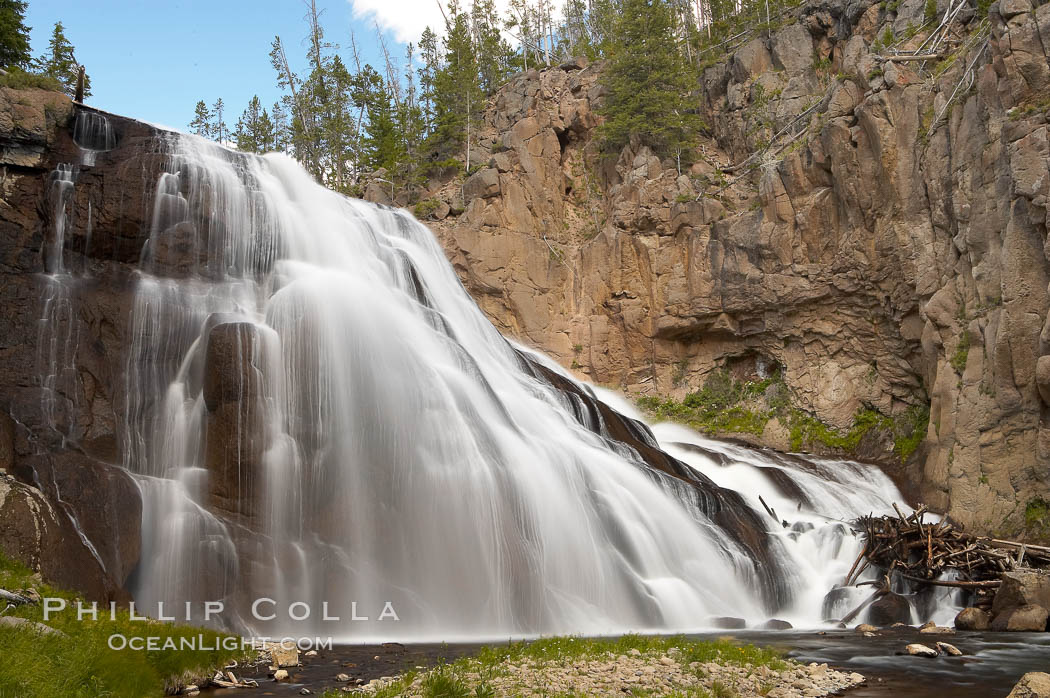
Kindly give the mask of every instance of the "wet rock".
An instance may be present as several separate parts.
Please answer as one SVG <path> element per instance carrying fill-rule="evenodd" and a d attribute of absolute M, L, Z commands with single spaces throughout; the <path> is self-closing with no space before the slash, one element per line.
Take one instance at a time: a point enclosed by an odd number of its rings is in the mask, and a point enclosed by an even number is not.
<path fill-rule="evenodd" d="M 878 629 L 877 627 L 871 624 L 866 623 L 862 623 L 855 627 L 855 632 L 860 633 L 876 633 Z"/>
<path fill-rule="evenodd" d="M 786 621 L 778 619 L 771 619 L 757 627 L 761 629 L 772 630 L 787 630 L 793 628 L 792 624 Z"/>
<path fill-rule="evenodd" d="M 205 368 L 203 393 L 206 405 L 211 412 L 224 404 L 255 399 L 261 392 L 262 346 L 258 328 L 254 324 L 245 322 L 223 322 L 215 325 L 209 332 L 205 354 Z"/>
<path fill-rule="evenodd" d="M 1028 672 L 1021 679 L 1014 687 L 1007 698 L 1050 698 L 1050 674 L 1042 672 Z"/>
<path fill-rule="evenodd" d="M 906 646 L 905 650 L 909 655 L 930 658 L 940 656 L 937 650 L 922 644 L 914 643 Z"/>
<path fill-rule="evenodd" d="M 939 651 L 950 656 L 961 656 L 962 652 L 955 646 L 949 643 L 943 642 L 937 642 L 936 646 Z"/>
<path fill-rule="evenodd" d="M 346 683 L 350 681 L 351 677 L 345 673 L 341 673 L 336 675 L 334 681 L 342 683 Z"/>
<path fill-rule="evenodd" d="M 289 678 L 289 674 L 287 670 L 279 669 L 273 673 L 273 679 L 278 682 L 286 680 Z"/>
<path fill-rule="evenodd" d="M 1007 609 L 1028 605 L 1036 605 L 1050 610 L 1050 572 L 1042 570 L 1022 570 L 1003 573 L 1001 577 L 1002 582 L 994 597 L 991 614 L 995 615 Z"/>
<path fill-rule="evenodd" d="M 991 631 L 1040 632 L 1047 630 L 1048 612 L 1044 607 L 1033 605 L 1026 605 L 1000 611 L 994 618 L 990 626 Z"/>
<path fill-rule="evenodd" d="M 708 623 L 711 627 L 723 629 L 741 629 L 746 628 L 746 622 L 743 618 L 729 617 L 713 617 L 708 619 Z"/>
<path fill-rule="evenodd" d="M 18 560 L 34 571 L 39 572 L 44 580 L 52 584 L 81 592 L 89 599 L 105 602 L 127 600 L 128 596 L 100 564 L 98 558 L 83 542 L 69 516 L 59 511 L 43 491 L 15 480 L 9 476 L 0 473 L 0 552 L 10 558 Z"/>
<path fill-rule="evenodd" d="M 955 632 L 953 628 L 938 626 L 931 621 L 925 624 L 919 628 L 919 632 L 923 634 L 952 634 Z"/>
<path fill-rule="evenodd" d="M 981 609 L 973 607 L 968 607 L 959 612 L 956 617 L 954 623 L 957 630 L 970 631 L 983 631 L 989 628 L 991 620 L 991 616 L 985 611 Z"/>
<path fill-rule="evenodd" d="M 908 623 L 911 619 L 911 605 L 908 599 L 902 595 L 894 593 L 887 593 L 868 606 L 867 613 L 867 622 L 880 627 L 891 626 L 895 623 Z"/>

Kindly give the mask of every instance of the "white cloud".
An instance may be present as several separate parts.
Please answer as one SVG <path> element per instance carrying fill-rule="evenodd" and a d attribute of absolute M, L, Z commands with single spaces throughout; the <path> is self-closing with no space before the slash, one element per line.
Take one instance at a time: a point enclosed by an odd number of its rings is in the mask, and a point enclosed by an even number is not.
<path fill-rule="evenodd" d="M 436 0 L 349 0 L 356 18 L 368 20 L 374 19 L 384 29 L 392 32 L 397 41 L 404 43 L 410 42 L 417 43 L 424 29 L 429 25 L 437 34 L 443 34 L 444 20 Z"/>
<path fill-rule="evenodd" d="M 397 41 L 418 43 L 419 37 L 428 25 L 437 35 L 443 35 L 445 24 L 441 8 L 446 6 L 447 0 L 349 0 L 356 18 L 368 20 L 375 19 L 381 28 L 391 31 Z M 496 0 L 495 4 L 503 17 L 507 15 L 508 0 Z M 555 22 L 560 21 L 562 0 L 555 0 Z M 471 6 L 470 0 L 461 0 L 461 6 L 467 9 Z"/>

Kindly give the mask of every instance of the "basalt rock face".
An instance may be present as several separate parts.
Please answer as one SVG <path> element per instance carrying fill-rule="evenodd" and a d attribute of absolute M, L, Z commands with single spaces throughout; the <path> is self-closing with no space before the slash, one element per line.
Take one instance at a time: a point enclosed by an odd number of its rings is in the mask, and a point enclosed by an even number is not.
<path fill-rule="evenodd" d="M 92 599 L 124 601 L 130 598 L 124 589 L 139 560 L 141 507 L 138 484 L 120 466 L 120 423 L 125 408 L 124 373 L 134 275 L 148 229 L 153 182 L 163 162 L 150 127 L 113 117 L 119 142 L 111 152 L 99 152 L 87 166 L 85 153 L 74 140 L 76 112 L 69 99 L 52 91 L 0 89 L 0 308 L 0 502 L 0 550 L 40 572 L 45 581 L 80 591 Z"/>
<path fill-rule="evenodd" d="M 870 1 L 821 0 L 804 4 L 785 27 L 747 42 L 702 75 L 696 96 L 707 125 L 697 163 L 681 167 L 635 143 L 604 162 L 596 156 L 601 65 L 577 61 L 551 70 L 522 73 L 497 92 L 489 105 L 470 163 L 482 167 L 463 182 L 434 183 L 427 211 L 465 285 L 501 330 L 549 353 L 595 382 L 679 397 L 696 389 L 719 366 L 746 378 L 780 368 L 796 405 L 835 428 L 846 430 L 863 407 L 891 416 L 929 404 L 931 416 L 924 445 L 902 465 L 888 437 L 861 444 L 860 455 L 887 465 L 914 496 L 976 530 L 1018 533 L 1027 502 L 1047 494 L 1050 469 L 1050 310 L 1047 230 L 1050 4 L 993 3 L 986 24 L 970 10 L 959 14 L 948 59 L 924 64 L 883 61 L 874 44 L 891 28 L 901 50 L 918 49 L 926 33 L 904 38 L 923 23 L 924 2 L 905 0 L 893 11 Z M 787 449 L 787 429 L 774 418 L 760 441 Z M 761 147 L 778 133 L 773 149 Z"/>

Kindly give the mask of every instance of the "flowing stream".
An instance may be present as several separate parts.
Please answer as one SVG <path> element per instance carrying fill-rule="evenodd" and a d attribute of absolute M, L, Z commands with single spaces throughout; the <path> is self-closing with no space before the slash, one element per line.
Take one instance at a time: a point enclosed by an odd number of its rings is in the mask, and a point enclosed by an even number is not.
<path fill-rule="evenodd" d="M 595 634 L 704 629 L 731 615 L 756 626 L 775 616 L 805 628 L 842 616 L 871 593 L 866 587 L 824 596 L 843 579 L 860 550 L 846 523 L 863 514 L 888 512 L 901 495 L 881 471 L 858 463 L 779 455 L 706 439 L 677 425 L 632 426 L 645 448 L 658 446 L 679 461 L 678 477 L 649 467 L 638 450 L 612 439 L 607 418 L 588 424 L 580 414 L 601 401 L 628 416 L 638 416 L 623 398 L 577 384 L 552 362 L 501 337 L 466 292 L 430 231 L 406 213 L 342 197 L 318 185 L 287 156 L 245 157 L 195 137 L 170 134 L 162 144 L 171 164 L 156 183 L 149 241 L 143 253 L 132 315 L 122 447 L 125 467 L 140 481 L 144 508 L 142 560 L 131 589 L 140 607 L 155 616 L 193 605 L 219 599 L 227 604 L 220 625 L 256 634 L 335 637 L 340 641 L 501 638 L 552 633 Z M 85 163 L 113 140 L 107 124 L 84 120 Z M 915 621 L 950 613 L 956 603 L 947 597 L 917 609 Z M 551 374 L 579 393 L 556 389 Z"/>

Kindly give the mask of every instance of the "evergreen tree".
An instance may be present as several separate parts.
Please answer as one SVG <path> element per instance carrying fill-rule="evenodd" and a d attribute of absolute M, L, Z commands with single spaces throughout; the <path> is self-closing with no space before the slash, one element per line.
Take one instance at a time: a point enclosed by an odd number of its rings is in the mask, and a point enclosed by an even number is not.
<path fill-rule="evenodd" d="M 446 158 L 457 154 L 465 147 L 465 166 L 470 169 L 470 143 L 473 132 L 476 127 L 476 114 L 481 109 L 482 93 L 479 83 L 476 57 L 467 14 L 461 11 L 457 0 L 449 0 L 446 33 L 444 40 L 445 62 L 435 75 L 434 96 L 434 125 L 430 140 L 434 152 Z"/>
<path fill-rule="evenodd" d="M 617 16 L 624 9 L 620 7 L 621 0 L 591 0 L 587 24 L 589 32 L 589 42 L 596 57 L 607 56 L 614 36 Z"/>
<path fill-rule="evenodd" d="M 286 151 L 288 142 L 288 126 L 287 113 L 284 107 L 279 102 L 275 102 L 271 110 L 272 130 L 268 140 L 269 144 L 268 149 L 274 151 Z"/>
<path fill-rule="evenodd" d="M 693 142 L 699 123 L 698 117 L 689 110 L 688 93 L 692 86 L 690 78 L 692 74 L 676 44 L 673 16 L 667 0 L 621 0 L 621 6 L 609 45 L 610 62 L 603 79 L 608 91 L 601 113 L 607 118 L 599 130 L 605 153 L 614 157 L 632 137 L 636 137 L 662 155 L 680 155 L 686 152 Z"/>
<path fill-rule="evenodd" d="M 209 128 L 210 134 L 212 138 L 221 144 L 224 144 L 229 141 L 229 131 L 224 119 L 224 105 L 223 100 L 219 97 L 212 106 L 211 111 L 212 118 Z"/>
<path fill-rule="evenodd" d="M 389 175 L 393 176 L 404 156 L 400 135 L 391 101 L 391 96 L 380 74 L 368 64 L 357 76 L 355 88 L 355 99 L 366 106 L 368 118 L 363 141 L 363 154 L 362 165 L 372 171 L 385 167 Z"/>
<path fill-rule="evenodd" d="M 30 50 L 29 27 L 25 26 L 24 19 L 27 3 L 23 0 L 0 0 L 0 67 L 7 68 L 18 68 L 23 69 L 29 66 L 31 61 Z"/>
<path fill-rule="evenodd" d="M 471 18 L 474 40 L 476 47 L 476 57 L 481 87 L 486 94 L 491 94 L 503 84 L 509 72 L 509 57 L 512 51 L 508 43 L 503 39 L 500 29 L 500 19 L 493 0 L 473 0 Z"/>
<path fill-rule="evenodd" d="M 419 99 L 425 125 L 428 131 L 433 128 L 434 120 L 435 79 L 440 66 L 440 62 L 437 35 L 427 26 L 424 31 L 419 42 L 420 56 L 422 65 L 418 70 L 420 95 Z"/>
<path fill-rule="evenodd" d="M 189 124 L 189 128 L 197 135 L 206 138 L 211 138 L 211 114 L 205 102 L 201 100 L 196 103 L 194 119 Z"/>
<path fill-rule="evenodd" d="M 238 149 L 248 152 L 263 153 L 270 150 L 273 126 L 268 114 L 262 106 L 258 96 L 253 96 L 237 123 L 236 131 L 234 135 Z"/>
<path fill-rule="evenodd" d="M 48 46 L 47 52 L 38 58 L 35 67 L 39 73 L 56 79 L 62 84 L 64 91 L 71 97 L 75 97 L 80 66 L 75 58 L 73 45 L 64 34 L 64 25 L 60 22 L 56 22 Z M 84 88 L 84 98 L 91 96 L 90 77 L 85 75 Z"/>

